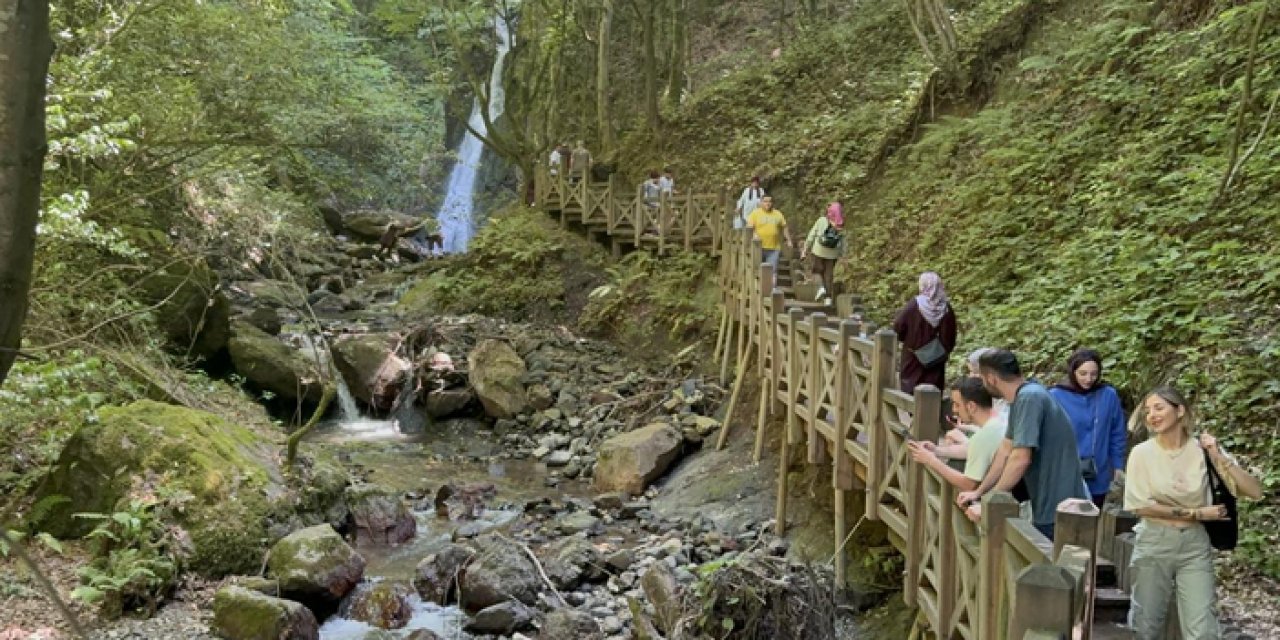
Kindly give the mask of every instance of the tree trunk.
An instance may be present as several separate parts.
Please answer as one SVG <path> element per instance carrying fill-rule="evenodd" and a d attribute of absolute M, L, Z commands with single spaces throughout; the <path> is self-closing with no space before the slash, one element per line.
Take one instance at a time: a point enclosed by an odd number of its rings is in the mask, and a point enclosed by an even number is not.
<path fill-rule="evenodd" d="M 669 108 L 675 110 L 681 102 L 685 88 L 685 66 L 688 43 L 687 30 L 687 0 L 672 0 L 673 11 L 672 46 L 667 93 L 666 99 Z"/>
<path fill-rule="evenodd" d="M 52 44 L 48 30 L 49 10 L 47 0 L 6 0 L 0 8 L 0 84 L 0 385 L 4 381 L 16 358 L 21 344 L 21 329 L 26 316 L 33 263 L 43 164 L 46 149 L 45 126 L 45 85 Z"/>
<path fill-rule="evenodd" d="M 610 154 L 616 145 L 615 135 L 609 101 L 609 65 L 611 33 L 615 7 L 615 0 L 604 0 L 597 37 L 597 80 L 596 89 L 597 111 L 597 124 L 601 141 L 600 157 L 605 158 Z"/>
<path fill-rule="evenodd" d="M 651 0 L 643 3 L 645 7 L 642 14 L 642 22 L 644 45 L 644 95 L 646 119 L 650 131 L 656 136 L 659 131 L 658 89 L 656 43 L 656 2 Z"/>

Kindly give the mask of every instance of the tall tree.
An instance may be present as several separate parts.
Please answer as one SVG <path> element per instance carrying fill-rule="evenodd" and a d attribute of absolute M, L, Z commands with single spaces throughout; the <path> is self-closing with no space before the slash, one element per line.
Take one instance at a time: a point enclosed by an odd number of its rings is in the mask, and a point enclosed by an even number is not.
<path fill-rule="evenodd" d="M 47 0 L 0 0 L 0 157 L 0 384 L 4 381 L 18 354 L 31 280 L 44 158 L 46 150 L 45 123 L 45 90 L 48 67 L 53 48 L 48 29 L 49 9 Z"/>
<path fill-rule="evenodd" d="M 607 156 L 616 146 L 616 137 L 609 100 L 610 78 L 609 63 L 615 6 L 614 0 L 603 0 L 597 36 L 597 73 L 596 84 L 597 124 L 599 131 L 601 147 L 601 157 Z"/>
<path fill-rule="evenodd" d="M 674 109 L 678 107 L 682 99 L 685 88 L 685 68 L 688 45 L 688 17 L 687 0 L 671 0 L 672 12 L 671 51 L 670 58 L 668 84 L 666 98 L 669 109 Z"/>
<path fill-rule="evenodd" d="M 657 47 L 657 2 L 650 0 L 633 0 L 630 4 L 642 26 L 643 53 L 642 62 L 643 67 L 644 91 L 643 101 L 645 109 L 646 122 L 651 132 L 656 135 L 659 129 L 658 87 L 657 68 L 658 64 L 656 51 Z"/>

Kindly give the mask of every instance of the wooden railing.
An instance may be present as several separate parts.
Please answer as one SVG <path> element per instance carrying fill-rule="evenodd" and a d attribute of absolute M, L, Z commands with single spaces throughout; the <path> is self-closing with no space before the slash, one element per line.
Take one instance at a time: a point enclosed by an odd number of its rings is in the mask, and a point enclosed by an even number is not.
<path fill-rule="evenodd" d="M 1098 534 L 1098 509 L 1087 501 L 1066 501 L 1059 507 L 1054 546 L 1029 522 L 1018 517 L 1018 505 L 1008 493 L 989 493 L 983 500 L 980 522 L 974 523 L 956 503 L 956 489 L 933 471 L 910 460 L 908 441 L 937 441 L 942 434 L 941 391 L 925 384 L 909 395 L 897 390 L 898 343 L 893 332 L 856 318 L 857 298 L 846 294 L 833 306 L 789 299 L 772 267 L 762 263 L 761 249 L 748 230 L 731 230 L 729 197 L 688 193 L 662 198 L 656 207 L 646 205 L 639 191 L 626 199 L 614 179 L 603 183 L 550 175 L 543 169 L 535 190 L 540 205 L 558 213 L 563 224 L 574 222 L 610 236 L 617 251 L 622 243 L 664 251 L 668 247 L 702 250 L 718 255 L 722 310 L 715 352 L 724 382 L 732 365 L 734 383 L 728 415 L 732 415 L 745 379 L 753 377 L 761 383 L 754 442 L 754 460 L 761 461 L 769 425 L 782 421 L 776 502 L 776 534 L 783 535 L 787 527 L 788 473 L 796 447 L 802 447 L 808 464 L 830 465 L 834 495 L 835 570 L 838 585 L 847 578 L 847 554 L 843 552 L 851 515 L 885 523 L 892 543 L 905 556 L 904 599 L 920 611 L 918 620 L 934 637 L 976 640 L 1090 637 L 1092 589 Z M 851 492 L 864 493 L 864 512 L 848 514 Z M 716 446 L 724 447 L 733 423 L 727 419 Z M 1122 546 L 1107 539 L 1102 544 L 1107 549 Z"/>

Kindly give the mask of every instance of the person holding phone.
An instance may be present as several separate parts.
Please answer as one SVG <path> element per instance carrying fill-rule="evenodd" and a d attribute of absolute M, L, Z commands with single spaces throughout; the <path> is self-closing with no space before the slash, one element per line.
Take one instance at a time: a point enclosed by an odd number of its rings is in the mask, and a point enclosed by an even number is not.
<path fill-rule="evenodd" d="M 916 462 L 927 466 L 949 483 L 963 491 L 974 490 L 984 478 L 1000 446 L 1005 434 L 1007 423 L 1001 415 L 994 411 L 992 397 L 980 379 L 967 377 L 956 380 L 951 391 L 952 405 L 959 415 L 961 421 L 980 425 L 980 429 L 967 442 L 962 453 L 966 462 L 962 473 L 940 460 L 939 455 L 946 455 L 949 448 L 925 441 L 910 441 L 908 445 L 911 457 Z"/>

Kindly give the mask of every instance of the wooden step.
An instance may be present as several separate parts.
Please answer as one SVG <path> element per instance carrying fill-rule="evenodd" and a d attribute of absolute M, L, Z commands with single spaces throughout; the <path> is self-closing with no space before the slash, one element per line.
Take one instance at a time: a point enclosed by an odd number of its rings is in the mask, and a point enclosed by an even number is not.
<path fill-rule="evenodd" d="M 1130 606 L 1130 598 L 1129 594 L 1117 588 L 1107 587 L 1097 589 L 1095 593 L 1094 606 L 1094 621 L 1100 623 L 1126 623 Z"/>
<path fill-rule="evenodd" d="M 1095 572 L 1096 582 L 1099 588 L 1119 587 L 1118 580 L 1118 573 L 1117 568 L 1113 562 L 1103 557 L 1099 556 L 1096 563 Z"/>

